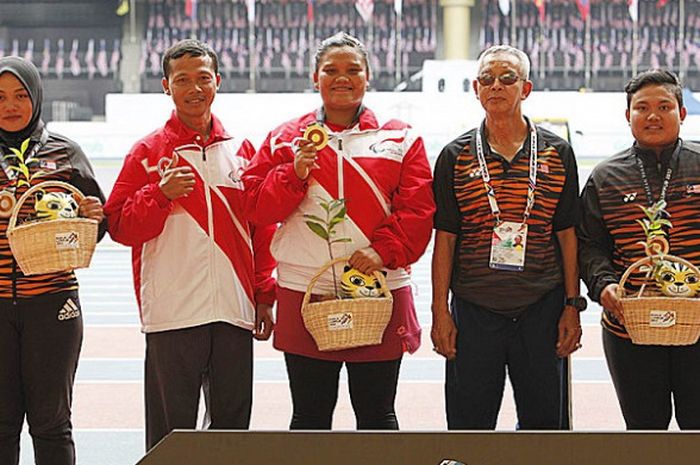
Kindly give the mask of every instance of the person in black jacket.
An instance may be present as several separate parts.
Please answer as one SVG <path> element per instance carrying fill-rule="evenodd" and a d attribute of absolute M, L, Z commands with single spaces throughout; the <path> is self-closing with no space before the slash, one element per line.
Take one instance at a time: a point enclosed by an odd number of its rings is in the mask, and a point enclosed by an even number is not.
<path fill-rule="evenodd" d="M 609 158 L 595 167 L 582 193 L 583 218 L 578 230 L 580 271 L 589 289 L 589 296 L 603 306 L 602 324 L 604 350 L 627 429 L 667 429 L 671 420 L 672 396 L 676 419 L 681 429 L 700 429 L 700 343 L 684 346 L 636 345 L 631 340 L 625 327 L 625 314 L 616 293 L 624 271 L 637 260 L 645 256 L 644 248 L 638 244 L 645 241 L 644 230 L 634 221 L 645 218 L 641 208 L 665 199 L 672 227 L 666 229 L 670 246 L 670 253 L 698 265 L 700 261 L 700 146 L 679 139 L 680 127 L 686 116 L 680 83 L 673 73 L 663 70 L 650 70 L 635 77 L 625 87 L 628 105 L 626 113 L 635 141 L 631 147 Z"/>
<path fill-rule="evenodd" d="M 71 412 L 72 390 L 82 339 L 83 327 L 77 280 L 72 271 L 25 276 L 11 253 L 7 237 L 8 217 L 18 198 L 32 186 L 44 181 L 64 181 L 78 188 L 86 196 L 77 206 L 77 215 L 100 221 L 98 237 L 102 237 L 106 230 L 102 205 L 104 198 L 86 156 L 75 142 L 47 130 L 41 118 L 42 86 L 38 71 L 32 63 L 18 57 L 0 57 L 0 189 L 0 464 L 18 465 L 20 435 L 25 417 L 32 437 L 37 465 L 67 465 L 75 463 L 75 449 L 72 437 Z M 22 206 L 19 217 L 24 218 L 33 213 L 35 202 L 29 201 Z"/>

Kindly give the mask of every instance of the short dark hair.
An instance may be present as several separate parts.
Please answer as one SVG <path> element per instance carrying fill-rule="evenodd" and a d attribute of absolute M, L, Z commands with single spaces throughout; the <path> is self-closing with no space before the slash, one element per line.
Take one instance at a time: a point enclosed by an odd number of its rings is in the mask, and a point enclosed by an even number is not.
<path fill-rule="evenodd" d="M 163 74 L 166 79 L 169 77 L 170 67 L 170 61 L 188 55 L 193 57 L 208 56 L 211 58 L 215 74 L 218 74 L 218 58 L 216 52 L 207 44 L 195 39 L 185 39 L 176 43 L 165 51 L 162 61 L 162 70 Z"/>
<path fill-rule="evenodd" d="M 665 87 L 675 95 L 679 108 L 683 108 L 683 100 L 682 87 L 679 79 L 676 74 L 665 69 L 651 69 L 641 73 L 634 77 L 626 84 L 624 89 L 627 95 L 627 106 L 630 110 L 631 101 L 634 94 L 643 88 L 652 85 L 660 85 Z"/>
<path fill-rule="evenodd" d="M 315 71 L 318 72 L 320 63 L 323 57 L 331 48 L 348 47 L 352 48 L 359 52 L 365 62 L 366 70 L 370 71 L 368 53 L 366 47 L 360 40 L 344 32 L 339 32 L 323 40 L 316 51 L 314 58 Z"/>

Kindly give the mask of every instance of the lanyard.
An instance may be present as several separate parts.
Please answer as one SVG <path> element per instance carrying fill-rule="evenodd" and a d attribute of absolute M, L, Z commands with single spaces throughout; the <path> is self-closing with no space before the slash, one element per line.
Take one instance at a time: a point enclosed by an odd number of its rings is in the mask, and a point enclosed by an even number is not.
<path fill-rule="evenodd" d="M 25 165 L 31 160 L 46 143 L 48 139 L 48 131 L 44 128 L 42 132 L 38 141 L 34 145 L 28 155 L 25 156 Z M 6 158 L 6 155 L 0 151 L 0 166 L 3 170 L 7 178 L 10 182 L 15 181 L 18 175 L 16 171 L 11 169 L 12 164 L 10 164 Z"/>
<path fill-rule="evenodd" d="M 673 161 L 677 158 L 677 156 L 681 149 L 682 142 L 679 141 L 671 156 L 663 181 L 660 194 L 659 201 L 665 201 L 667 191 L 671 178 L 673 169 L 672 168 Z M 644 165 L 638 154 L 636 160 L 639 169 L 642 182 L 648 204 L 651 207 L 654 203 L 653 196 Z"/>
<path fill-rule="evenodd" d="M 523 224 L 526 224 L 528 220 L 535 202 L 535 193 L 537 178 L 537 164 L 538 160 L 537 147 L 537 132 L 535 126 L 528 121 L 530 129 L 529 177 L 527 201 L 523 215 Z M 490 182 L 491 179 L 485 159 L 481 134 L 481 127 L 476 128 L 476 153 L 482 178 L 491 210 L 497 225 L 501 224 L 500 211 L 495 192 Z"/>

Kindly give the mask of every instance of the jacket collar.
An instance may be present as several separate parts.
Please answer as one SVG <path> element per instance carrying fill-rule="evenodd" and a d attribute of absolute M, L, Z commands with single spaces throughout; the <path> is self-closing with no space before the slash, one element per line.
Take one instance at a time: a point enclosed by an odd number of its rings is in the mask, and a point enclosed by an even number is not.
<path fill-rule="evenodd" d="M 378 129 L 379 127 L 375 114 L 370 109 L 363 107 L 358 119 L 358 123 L 348 130 L 362 131 Z M 300 121 L 301 125 L 305 127 L 311 124 L 319 122 L 319 115 L 323 115 L 322 108 L 320 108 L 304 116 Z"/>
<path fill-rule="evenodd" d="M 524 116 L 528 126 L 528 130 L 527 135 L 520 150 L 511 161 L 510 163 L 512 163 L 524 153 L 529 156 L 531 136 L 531 130 L 534 126 L 537 136 L 537 147 L 538 153 L 543 151 L 546 147 L 547 143 L 544 139 L 543 134 L 540 127 L 533 123 L 529 117 Z M 485 118 L 480 125 L 480 130 L 484 145 L 485 154 L 492 155 L 491 147 L 487 142 L 485 132 Z M 471 144 L 470 151 L 476 154 L 476 143 Z M 473 131 L 473 137 L 476 137 L 476 127 Z"/>
<path fill-rule="evenodd" d="M 199 133 L 186 126 L 178 117 L 175 111 L 173 110 L 170 118 L 167 122 L 164 129 L 165 134 L 169 141 L 178 146 L 182 145 L 193 144 L 204 147 L 223 140 L 231 139 L 232 137 L 227 133 L 219 119 L 213 114 L 211 115 L 212 119 L 212 126 L 209 138 L 203 145 Z"/>
<path fill-rule="evenodd" d="M 652 150 L 640 147 L 635 140 L 632 149 L 633 154 L 641 159 L 645 165 L 650 164 L 656 164 L 658 159 L 664 167 L 669 164 L 677 147 L 682 146 L 682 142 L 679 137 L 676 142 L 664 148 L 661 153 L 661 156 L 657 159 L 656 153 Z"/>

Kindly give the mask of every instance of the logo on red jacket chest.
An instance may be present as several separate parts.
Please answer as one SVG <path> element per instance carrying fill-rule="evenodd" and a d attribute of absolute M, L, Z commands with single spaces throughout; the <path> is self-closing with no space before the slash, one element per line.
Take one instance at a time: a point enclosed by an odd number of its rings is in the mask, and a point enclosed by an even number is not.
<path fill-rule="evenodd" d="M 403 155 L 402 145 L 405 139 L 403 136 L 398 138 L 390 138 L 384 139 L 379 142 L 370 145 L 370 150 L 378 155 L 392 157 L 397 157 L 401 158 Z"/>

